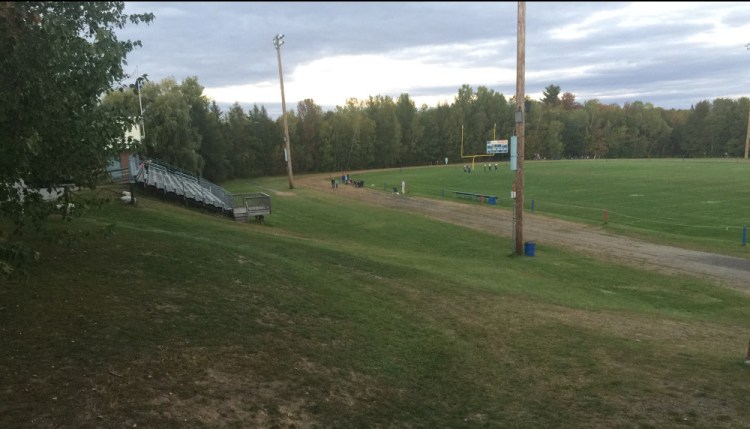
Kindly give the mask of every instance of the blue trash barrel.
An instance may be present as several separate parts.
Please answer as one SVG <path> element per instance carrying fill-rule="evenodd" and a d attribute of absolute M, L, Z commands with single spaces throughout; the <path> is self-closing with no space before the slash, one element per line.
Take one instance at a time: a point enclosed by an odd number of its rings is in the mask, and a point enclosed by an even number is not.
<path fill-rule="evenodd" d="M 531 257 L 535 256 L 535 242 L 531 241 L 527 241 L 526 243 L 525 241 L 524 251 L 525 255 Z"/>
<path fill-rule="evenodd" d="M 489 199 L 489 204 L 491 205 L 495 205 L 496 203 L 496 197 L 494 196 L 490 196 Z"/>

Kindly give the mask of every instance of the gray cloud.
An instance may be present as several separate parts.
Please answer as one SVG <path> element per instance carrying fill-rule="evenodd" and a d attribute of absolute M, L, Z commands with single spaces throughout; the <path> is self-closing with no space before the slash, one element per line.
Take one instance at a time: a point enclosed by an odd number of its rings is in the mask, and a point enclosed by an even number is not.
<path fill-rule="evenodd" d="M 150 25 L 130 26 L 120 33 L 122 38 L 139 39 L 144 43 L 129 56 L 129 72 L 147 73 L 155 81 L 171 75 L 178 80 L 194 75 L 205 88 L 278 82 L 278 72 L 272 39 L 275 34 L 284 32 L 286 43 L 282 48 L 285 76 L 293 74 L 294 67 L 333 56 L 373 54 L 397 58 L 416 54 L 431 64 L 460 64 L 471 68 L 496 67 L 515 70 L 517 2 L 187 2 L 181 3 L 127 2 L 126 13 L 153 12 L 157 19 Z M 701 100 L 750 93 L 750 54 L 743 46 L 750 41 L 750 32 L 742 33 L 750 21 L 750 8 L 740 3 L 692 3 L 693 11 L 681 11 L 679 5 L 652 4 L 659 13 L 649 14 L 647 3 L 528 2 L 526 20 L 526 94 L 540 93 L 550 83 L 575 94 L 580 102 L 590 97 L 617 104 L 639 100 L 667 108 L 687 108 Z M 458 91 L 445 84 L 429 88 L 405 87 L 399 91 L 415 96 Z M 515 93 L 515 83 L 467 82 L 473 86 L 485 85 L 510 97 Z M 721 40 L 711 43 L 712 31 L 733 31 L 746 36 L 732 44 Z M 704 33 L 708 41 L 695 42 L 695 36 Z M 278 106 L 260 102 L 272 113 Z M 577 30 L 581 33 L 579 38 L 566 38 Z M 451 50 L 452 45 L 476 48 Z M 288 107 L 296 106 L 296 102 L 287 100 Z M 580 67 L 581 73 L 568 72 Z M 625 16 L 623 10 L 637 15 Z"/>

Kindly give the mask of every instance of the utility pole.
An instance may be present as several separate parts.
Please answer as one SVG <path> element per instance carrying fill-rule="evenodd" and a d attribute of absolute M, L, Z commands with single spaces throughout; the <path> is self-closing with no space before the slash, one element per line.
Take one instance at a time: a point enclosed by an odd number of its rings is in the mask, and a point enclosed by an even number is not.
<path fill-rule="evenodd" d="M 282 102 L 282 111 L 285 136 L 285 156 L 287 164 L 289 188 L 294 190 L 292 165 L 287 117 L 287 113 L 285 105 L 285 98 L 284 89 L 282 68 L 280 48 L 284 43 L 283 39 L 285 35 L 281 34 L 277 34 L 273 40 L 274 46 L 277 51 L 278 62 Z"/>
<path fill-rule="evenodd" d="M 748 123 L 746 140 L 744 158 L 748 160 L 748 156 L 750 149 L 750 109 L 749 107 L 748 119 Z M 749 43 L 745 45 L 746 49 L 750 50 L 750 43 Z"/>
<path fill-rule="evenodd" d="M 135 83 L 138 96 L 140 112 L 140 118 L 139 141 L 141 143 L 143 143 L 145 139 L 145 124 L 142 100 L 141 94 L 143 85 L 143 81 L 145 80 L 145 75 L 137 78 Z M 135 205 L 136 204 L 135 187 L 135 177 L 131 176 L 129 180 L 130 195 L 131 197 L 130 204 Z M 128 171 L 131 171 L 130 167 Z"/>
<path fill-rule="evenodd" d="M 516 118 L 517 154 L 517 166 L 516 175 L 514 183 L 515 197 L 514 205 L 515 219 L 514 231 L 515 243 L 515 255 L 523 255 L 524 250 L 523 241 L 523 201 L 524 179 L 524 170 L 523 166 L 524 156 L 525 112 L 525 25 L 526 5 L 524 1 L 519 1 L 518 6 L 517 55 L 516 106 Z"/>
<path fill-rule="evenodd" d="M 140 132 L 141 136 L 140 135 L 141 139 L 145 139 L 145 123 L 143 115 L 143 109 L 141 97 L 141 89 L 143 84 L 142 83 L 143 78 L 139 77 L 136 81 L 136 85 L 138 93 L 139 102 L 141 118 L 141 128 Z"/>

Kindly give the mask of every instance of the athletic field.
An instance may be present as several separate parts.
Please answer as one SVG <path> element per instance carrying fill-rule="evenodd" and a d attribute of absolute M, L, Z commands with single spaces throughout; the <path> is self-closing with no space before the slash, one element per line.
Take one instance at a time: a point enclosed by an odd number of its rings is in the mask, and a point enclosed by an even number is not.
<path fill-rule="evenodd" d="M 614 232 L 634 235 L 654 241 L 737 256 L 750 254 L 742 244 L 743 225 L 750 225 L 750 162 L 719 159 L 661 159 L 657 160 L 588 160 L 526 161 L 524 165 L 525 196 L 524 210 L 590 224 L 604 224 Z M 477 162 L 471 175 L 464 171 L 463 164 L 386 170 L 354 175 L 364 180 L 370 188 L 391 192 L 394 185 L 401 190 L 401 181 L 405 181 L 408 193 L 421 196 L 470 201 L 456 196 L 455 191 L 497 196 L 497 208 L 513 208 L 509 193 L 516 173 L 509 170 L 509 162 L 498 162 L 497 172 L 492 161 L 492 169 L 483 169 L 485 163 Z"/>

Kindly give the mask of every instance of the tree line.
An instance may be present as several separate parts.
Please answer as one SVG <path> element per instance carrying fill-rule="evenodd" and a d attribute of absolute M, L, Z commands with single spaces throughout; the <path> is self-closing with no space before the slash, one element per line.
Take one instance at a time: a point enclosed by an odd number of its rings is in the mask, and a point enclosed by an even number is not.
<path fill-rule="evenodd" d="M 460 162 L 462 139 L 464 154 L 484 154 L 486 141 L 508 139 L 514 133 L 516 101 L 484 86 L 462 85 L 452 103 L 417 107 L 407 93 L 396 98 L 381 95 L 371 96 L 366 100 L 351 99 L 327 112 L 311 99 L 306 99 L 287 112 L 293 167 L 296 173 L 340 171 L 442 163 L 446 157 L 451 162 Z M 689 109 L 665 109 L 640 101 L 623 104 L 605 104 L 595 99 L 580 104 L 570 92 L 561 93 L 560 86 L 548 85 L 540 100 L 526 99 L 525 150 L 527 158 L 553 159 L 570 158 L 742 157 L 750 98 L 700 101 Z M 146 155 L 161 159 L 217 182 L 235 178 L 283 174 L 285 170 L 282 118 L 271 119 L 263 105 L 246 111 L 236 102 L 226 113 L 205 96 L 196 76 L 178 83 L 172 78 L 145 84 L 142 89 L 146 137 L 137 149 Z M 103 102 L 130 109 L 133 115 L 139 115 L 138 95 L 136 90 L 111 93 Z"/>

